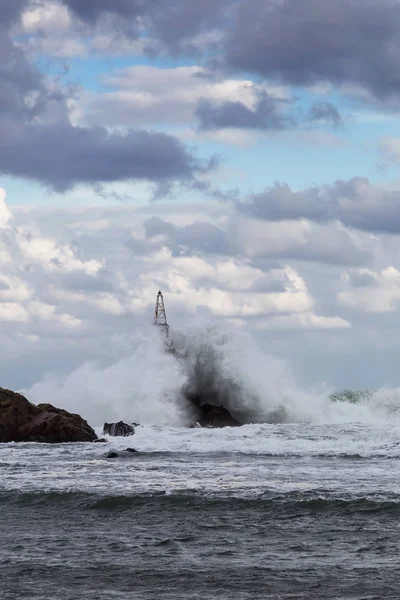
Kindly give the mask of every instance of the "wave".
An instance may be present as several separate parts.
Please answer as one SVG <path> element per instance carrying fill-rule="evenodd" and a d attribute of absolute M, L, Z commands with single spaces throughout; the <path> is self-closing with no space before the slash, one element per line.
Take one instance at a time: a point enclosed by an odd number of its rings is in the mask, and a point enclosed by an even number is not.
<path fill-rule="evenodd" d="M 305 391 L 297 384 L 286 364 L 263 351 L 250 335 L 225 324 L 221 325 L 210 324 L 201 327 L 171 332 L 176 355 L 165 352 L 164 341 L 154 327 L 145 328 L 132 336 L 132 352 L 104 368 L 87 362 L 71 373 L 64 376 L 50 374 L 27 390 L 21 390 L 34 402 L 48 401 L 82 415 L 94 426 L 100 425 L 106 421 L 124 420 L 156 425 L 185 426 L 195 419 L 196 414 L 187 396 L 199 396 L 203 402 L 224 406 L 242 423 L 312 423 L 316 424 L 361 422 L 367 423 L 400 421 L 400 389 L 367 390 L 335 392 L 322 388 L 322 392 Z"/>
<path fill-rule="evenodd" d="M 257 498 L 229 497 L 216 494 L 206 495 L 192 490 L 166 494 L 162 492 L 150 494 L 118 495 L 99 495 L 81 492 L 20 492 L 16 491 L 0 492 L 0 506 L 3 512 L 9 507 L 32 509 L 46 507 L 49 511 L 53 509 L 58 512 L 75 510 L 122 512 L 140 508 L 153 511 L 155 507 L 166 508 L 186 508 L 219 507 L 225 510 L 239 510 L 243 507 L 256 509 L 261 508 L 265 511 L 279 511 L 281 518 L 290 515 L 305 513 L 341 513 L 345 514 L 356 513 L 387 513 L 400 515 L 400 496 L 396 496 L 344 497 L 338 497 L 323 495 L 316 493 L 293 492 L 278 495 L 269 493 Z"/>

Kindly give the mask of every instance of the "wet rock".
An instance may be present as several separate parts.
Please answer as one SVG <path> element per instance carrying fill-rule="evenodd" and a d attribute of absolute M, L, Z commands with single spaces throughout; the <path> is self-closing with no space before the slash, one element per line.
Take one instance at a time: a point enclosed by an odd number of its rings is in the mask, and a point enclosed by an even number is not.
<path fill-rule="evenodd" d="M 197 427 L 238 427 L 243 424 L 234 417 L 231 414 L 224 406 L 218 405 L 212 401 L 209 401 L 210 394 L 202 392 L 193 392 L 187 389 L 182 390 L 183 395 L 192 405 L 194 410 L 197 414 L 197 419 L 188 426 L 192 428 Z"/>
<path fill-rule="evenodd" d="M 109 452 L 104 456 L 107 458 L 117 458 L 119 457 L 118 453 L 114 452 L 115 451 L 111 451 Z"/>
<path fill-rule="evenodd" d="M 125 452 L 132 453 L 136 453 L 137 451 L 136 449 L 132 448 L 129 448 L 125 449 Z"/>
<path fill-rule="evenodd" d="M 125 423 L 122 421 L 115 423 L 104 423 L 103 431 L 103 435 L 117 436 L 121 436 L 125 437 L 133 435 L 135 431 L 133 426 Z"/>
<path fill-rule="evenodd" d="M 230 427 L 234 427 L 239 426 L 242 424 L 232 416 L 229 411 L 222 406 L 216 406 L 209 404 L 204 404 L 200 406 L 200 411 L 201 415 L 197 423 L 202 427 L 215 428 Z"/>
<path fill-rule="evenodd" d="M 97 438 L 96 433 L 80 415 L 70 413 L 65 410 L 57 408 L 50 404 L 44 404 L 34 405 L 23 396 L 10 390 L 0 388 L 0 443 L 15 442 L 67 443 L 72 442 L 94 442 Z"/>
<path fill-rule="evenodd" d="M 100 439 L 96 439 L 95 442 L 96 443 L 108 443 L 108 440 L 104 438 L 98 438 Z"/>
<path fill-rule="evenodd" d="M 216 428 L 241 426 L 243 424 L 237 419 L 223 406 L 217 404 L 212 394 L 209 392 L 196 391 L 194 392 L 184 388 L 182 391 L 183 396 L 190 402 L 196 414 L 196 418 L 189 426 L 190 428 L 201 427 Z"/>

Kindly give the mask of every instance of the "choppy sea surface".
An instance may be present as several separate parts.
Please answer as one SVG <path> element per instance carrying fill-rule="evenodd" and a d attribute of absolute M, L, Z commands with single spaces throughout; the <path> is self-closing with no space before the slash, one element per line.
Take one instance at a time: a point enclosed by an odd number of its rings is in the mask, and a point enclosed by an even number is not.
<path fill-rule="evenodd" d="M 0 444 L 0 600 L 155 599 L 320 599 L 375 599 L 400 597 L 400 423 L 378 425 L 349 423 L 338 425 L 254 425 L 218 430 L 140 426 L 132 438 L 108 438 L 107 444 L 46 445 L 42 444 Z M 105 458 L 109 450 L 119 451 L 119 458 Z M 130 445 L 137 453 L 122 452 Z"/>

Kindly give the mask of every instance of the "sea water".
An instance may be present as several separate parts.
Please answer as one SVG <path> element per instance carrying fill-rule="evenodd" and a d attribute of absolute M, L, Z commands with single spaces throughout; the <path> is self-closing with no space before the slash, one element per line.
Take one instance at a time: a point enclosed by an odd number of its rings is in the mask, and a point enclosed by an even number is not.
<path fill-rule="evenodd" d="M 111 438 L 99 444 L 0 444 L 0 600 L 27 599 L 31 600 L 186 599 L 375 599 L 399 597 L 400 509 L 400 395 L 397 390 L 382 390 L 331 398 L 329 393 L 309 393 L 298 388 L 283 366 L 258 350 L 251 340 L 214 328 L 175 340 L 183 360 L 163 353 L 161 341 L 147 337 L 128 355 L 104 369 L 89 363 L 64 378 L 48 377 L 25 392 L 33 400 L 49 399 L 55 404 L 82 413 L 101 432 L 101 421 L 120 418 L 141 423 L 131 438 Z M 239 428 L 207 429 L 186 427 L 191 411 L 181 394 L 182 386 L 200 384 L 249 423 Z M 106 458 L 111 449 L 119 458 Z M 129 446 L 138 452 L 125 452 Z M 154 370 L 149 371 L 149 356 Z"/>

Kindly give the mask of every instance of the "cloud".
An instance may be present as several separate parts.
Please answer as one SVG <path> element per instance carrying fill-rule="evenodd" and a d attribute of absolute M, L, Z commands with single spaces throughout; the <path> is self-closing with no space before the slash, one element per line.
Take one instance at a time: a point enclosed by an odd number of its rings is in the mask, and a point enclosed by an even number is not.
<path fill-rule="evenodd" d="M 82 57 L 86 56 L 88 52 L 82 30 L 75 26 L 74 20 L 66 7 L 56 2 L 44 2 L 40 4 L 28 4 L 25 11 L 22 12 L 19 26 L 24 35 L 26 44 L 30 51 L 37 55 L 45 55 L 58 58 L 67 58 Z"/>
<path fill-rule="evenodd" d="M 295 314 L 287 316 L 275 316 L 265 321 L 261 321 L 258 325 L 258 329 L 285 330 L 290 330 L 292 331 L 297 329 L 312 330 L 325 330 L 348 329 L 351 327 L 351 323 L 344 319 L 339 317 L 327 317 L 316 315 L 310 312 L 306 312 L 299 314 Z"/>
<path fill-rule="evenodd" d="M 159 41 L 172 52 L 176 52 L 184 47 L 186 51 L 195 51 L 202 43 L 201 38 L 205 36 L 209 40 L 214 38 L 207 36 L 207 32 L 222 29 L 227 15 L 226 10 L 231 10 L 232 4 L 231 0 L 204 0 L 200 3 L 183 0 L 172 0 L 166 4 L 163 0 L 153 0 L 147 3 L 140 0 L 101 0 L 97 2 L 83 2 L 79 0 L 62 0 L 63 4 L 79 17 L 82 21 L 92 25 L 98 25 L 113 19 L 113 27 L 117 26 L 126 34 L 135 38 L 139 37 L 144 31 L 152 38 Z"/>
<path fill-rule="evenodd" d="M 151 66 L 137 65 L 117 70 L 103 77 L 103 83 L 113 90 L 95 94 L 85 94 L 80 103 L 81 121 L 85 123 L 100 123 L 109 126 L 150 123 L 194 125 L 197 120 L 200 132 L 222 131 L 224 136 L 239 129 L 253 131 L 281 131 L 293 129 L 309 129 L 316 124 L 321 127 L 330 126 L 337 128 L 343 125 L 341 116 L 337 108 L 329 102 L 315 102 L 309 110 L 301 108 L 297 100 L 289 96 L 289 91 L 282 86 L 254 82 L 248 79 L 225 78 L 223 74 L 198 65 L 163 68 Z"/>
<path fill-rule="evenodd" d="M 198 65 L 163 68 L 152 66 L 136 65 L 112 72 L 103 78 L 104 84 L 113 90 L 98 94 L 87 94 L 83 97 L 81 105 L 84 120 L 88 123 L 101 123 L 105 125 L 156 123 L 176 123 L 191 124 L 195 120 L 197 108 L 201 102 L 223 105 L 234 100 L 251 112 L 257 103 L 260 92 L 269 98 L 271 105 L 280 103 L 287 93 L 281 86 L 256 86 L 251 80 L 226 78 Z"/>
<path fill-rule="evenodd" d="M 399 47 L 397 32 L 400 24 L 400 6 L 396 0 L 366 0 L 362 2 L 315 0 L 224 0 L 206 0 L 200 3 L 172 0 L 167 5 L 161 0 L 146 2 L 135 0 L 102 0 L 96 3 L 77 0 L 63 0 L 63 5 L 82 22 L 93 27 L 103 26 L 105 31 L 117 28 L 132 39 L 147 37 L 147 53 L 163 53 L 167 51 L 174 55 L 180 52 L 199 52 L 206 56 L 220 52 L 215 61 L 229 69 L 233 68 L 243 73 L 251 73 L 297 86 L 312 86 L 329 83 L 346 87 L 351 96 L 350 88 L 363 90 L 380 100 L 397 99 L 399 92 L 398 63 L 397 58 Z"/>
<path fill-rule="evenodd" d="M 91 128 L 70 126 L 69 122 L 49 124 L 23 123 L 11 120 L 0 119 L 2 134 L 0 138 L 0 173 L 32 179 L 45 183 L 59 191 L 65 191 L 78 183 L 93 183 L 132 180 L 146 180 L 154 182 L 192 181 L 199 172 L 207 170 L 207 165 L 196 159 L 179 140 L 166 134 L 143 131 L 131 131 L 125 134 L 109 133 L 105 128 L 99 127 Z"/>
<path fill-rule="evenodd" d="M 262 130 L 279 130 L 295 126 L 295 121 L 281 112 L 282 102 L 273 98 L 267 93 L 263 93 L 257 103 L 254 109 L 248 107 L 241 102 L 228 101 L 221 104 L 214 103 L 207 100 L 201 100 L 198 105 L 196 111 L 196 115 L 200 123 L 200 129 L 207 130 L 230 128 L 259 129 Z"/>
<path fill-rule="evenodd" d="M 179 227 L 158 217 L 153 217 L 143 223 L 149 239 L 158 237 L 171 248 L 174 255 L 190 255 L 199 253 L 230 256 L 235 255 L 252 259 L 261 258 L 280 258 L 319 262 L 330 264 L 355 265 L 365 264 L 370 260 L 373 244 L 369 240 L 351 233 L 339 224 L 328 225 L 311 223 L 307 221 L 281 220 L 277 221 L 243 217 L 233 214 L 225 220 L 224 224 L 219 226 L 207 222 L 201 221 Z"/>
<path fill-rule="evenodd" d="M 368 178 L 356 177 L 348 181 L 336 181 L 333 185 L 319 186 L 294 192 L 287 184 L 277 184 L 238 203 L 238 210 L 253 217 L 275 221 L 293 219 L 306 219 L 320 223 L 339 221 L 345 225 L 357 229 L 374 232 L 398 233 L 400 229 L 400 213 L 399 209 L 400 191 L 382 188 L 371 183 Z"/>
<path fill-rule="evenodd" d="M 61 217 L 58 213 L 45 212 L 46 220 L 41 217 L 43 211 L 20 213 L 18 217 L 14 215 L 13 226 L 5 225 L 0 232 L 0 243 L 12 250 L 13 260 L 4 263 L 0 284 L 0 303 L 5 304 L 4 312 L 10 322 L 13 315 L 30 326 L 18 332 L 27 335 L 37 335 L 38 328 L 33 327 L 33 318 L 43 321 L 56 321 L 60 327 L 72 328 L 77 333 L 91 327 L 94 319 L 97 323 L 112 323 L 112 319 L 129 317 L 141 319 L 147 313 L 150 319 L 154 300 L 154 290 L 162 287 L 168 295 L 169 307 L 172 312 L 194 313 L 200 308 L 206 310 L 216 318 L 242 319 L 281 314 L 312 312 L 314 301 L 302 276 L 290 264 L 264 269 L 252 265 L 252 257 L 238 258 L 235 245 L 221 247 L 216 255 L 214 230 L 210 223 L 196 223 L 196 209 L 186 213 L 187 224 L 181 226 L 154 216 L 150 218 L 140 212 L 132 213 L 127 226 L 126 216 L 131 208 L 117 212 L 105 209 L 96 209 L 97 214 L 102 216 L 102 227 L 94 227 L 94 211 L 64 211 L 60 233 L 66 241 L 61 243 L 51 233 Z M 182 212 L 178 206 L 170 218 L 182 221 Z M 187 249 L 186 253 L 175 252 L 171 249 L 178 243 Z M 136 249 L 139 242 L 144 246 L 139 254 Z"/>
<path fill-rule="evenodd" d="M 279 0 L 249 0 L 239 3 L 234 25 L 227 31 L 226 60 L 230 66 L 247 73 L 252 72 L 290 84 L 311 86 L 317 83 L 329 82 L 335 85 L 347 84 L 358 85 L 372 93 L 377 98 L 384 98 L 392 95 L 398 96 L 400 89 L 399 71 L 397 58 L 399 50 L 398 32 L 400 24 L 400 3 L 392 0 L 354 2 L 350 0 L 341 0 L 334 2 L 315 0 Z"/>
<path fill-rule="evenodd" d="M 274 221 L 237 214 L 232 204 L 214 201 L 198 203 L 165 203 L 135 207 L 129 204 L 63 207 L 20 207 L 7 210 L 7 219 L 0 228 L 0 379 L 3 385 L 14 387 L 29 386 L 50 371 L 66 374 L 88 360 L 96 362 L 100 371 L 130 353 L 140 330 L 151 325 L 156 292 L 161 288 L 165 296 L 170 324 L 176 330 L 207 322 L 217 323 L 226 320 L 255 334 L 270 351 L 286 357 L 308 382 L 336 376 L 352 361 L 350 353 L 359 355 L 367 337 L 388 344 L 397 343 L 392 336 L 393 327 L 385 328 L 382 317 L 398 322 L 400 276 L 386 271 L 390 265 L 397 265 L 399 254 L 397 237 L 351 231 L 343 225 L 327 225 L 304 220 Z"/>
<path fill-rule="evenodd" d="M 18 18 L 20 14 L 22 9 L 27 5 L 28 0 L 4 0 L 1 5 L 0 10 L 0 23 L 8 24 Z"/>
<path fill-rule="evenodd" d="M 281 131 L 301 128 L 306 129 L 316 123 L 320 125 L 328 125 L 338 128 L 343 126 L 341 114 L 335 106 L 327 102 L 318 102 L 313 105 L 307 114 L 303 114 L 299 107 L 295 107 L 295 100 L 284 99 L 270 96 L 267 92 L 257 90 L 256 95 L 257 99 L 253 107 L 246 106 L 243 102 L 235 101 L 218 102 L 201 99 L 195 113 L 199 121 L 200 130 L 236 129 L 234 128 L 263 131 Z"/>
<path fill-rule="evenodd" d="M 0 190 L 0 228 L 5 227 L 12 217 L 11 213 L 6 203 L 6 195 L 5 191 L 1 187 Z"/>
<path fill-rule="evenodd" d="M 80 183 L 92 184 L 115 181 L 142 180 L 168 186 L 175 182 L 192 183 L 198 174 L 208 170 L 212 164 L 200 160 L 176 138 L 171 135 L 138 129 L 126 131 L 122 133 L 108 131 L 103 127 L 74 126 L 71 121 L 68 104 L 72 91 L 68 87 L 64 88 L 57 82 L 46 79 L 33 64 L 21 46 L 17 46 L 4 26 L 0 26 L 0 53 L 2 57 L 0 68 L 0 173 L 39 181 L 59 191 L 64 191 Z"/>
<path fill-rule="evenodd" d="M 22 13 L 21 18 L 23 28 L 26 33 L 33 34 L 38 32 L 51 33 L 55 33 L 59 34 L 64 32 L 70 28 L 72 20 L 67 8 L 57 3 L 49 3 L 27 5 L 27 10 Z"/>
<path fill-rule="evenodd" d="M 344 279 L 348 285 L 348 289 L 338 294 L 338 302 L 344 306 L 369 313 L 384 313 L 393 312 L 400 306 L 400 272 L 397 268 L 390 266 L 378 272 L 367 269 L 361 270 L 353 274 L 349 273 L 345 274 Z"/>
<path fill-rule="evenodd" d="M 318 122 L 320 123 L 323 122 L 330 124 L 337 128 L 339 128 L 343 126 L 342 116 L 337 108 L 332 103 L 324 101 L 317 102 L 311 107 L 308 119 L 311 123 Z"/>

